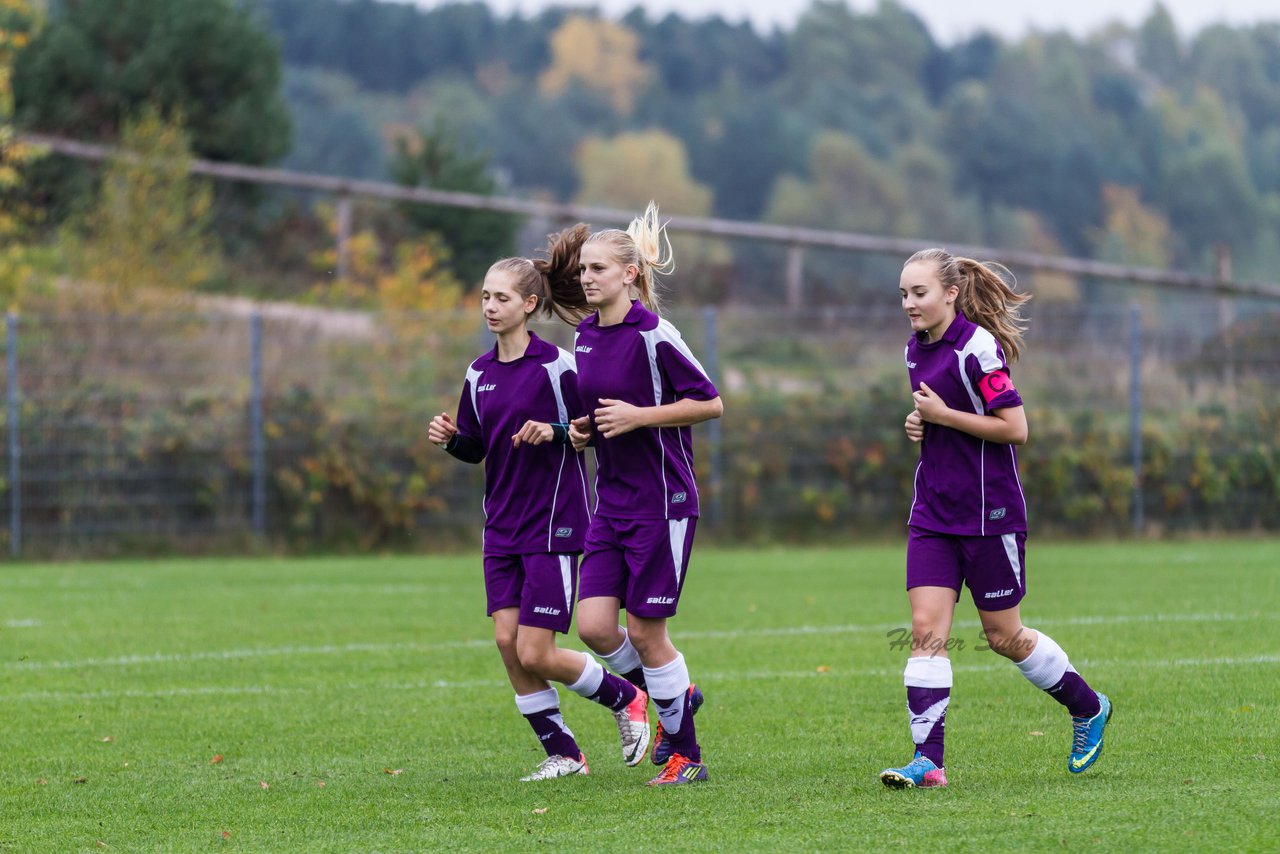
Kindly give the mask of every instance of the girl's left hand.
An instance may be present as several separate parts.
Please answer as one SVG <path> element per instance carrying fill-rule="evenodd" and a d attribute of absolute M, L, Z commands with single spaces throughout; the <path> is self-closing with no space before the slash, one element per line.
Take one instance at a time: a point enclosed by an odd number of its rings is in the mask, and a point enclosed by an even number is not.
<path fill-rule="evenodd" d="M 945 401 L 922 382 L 919 390 L 913 393 L 916 410 L 925 422 L 941 424 L 950 410 Z"/>
<path fill-rule="evenodd" d="M 644 426 L 641 408 L 622 401 L 610 399 L 599 399 L 600 407 L 595 410 L 594 417 L 596 429 L 603 437 L 612 438 L 627 433 Z"/>
<path fill-rule="evenodd" d="M 554 433 L 550 424 L 528 420 L 512 438 L 513 446 L 518 448 L 522 442 L 532 445 L 538 445 L 552 440 Z"/>

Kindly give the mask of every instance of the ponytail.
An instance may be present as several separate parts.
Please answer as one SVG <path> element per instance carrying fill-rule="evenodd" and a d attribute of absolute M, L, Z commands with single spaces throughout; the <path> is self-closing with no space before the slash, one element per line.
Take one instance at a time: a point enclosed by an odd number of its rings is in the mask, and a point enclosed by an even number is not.
<path fill-rule="evenodd" d="M 588 314 L 589 310 L 578 274 L 578 252 L 588 233 L 588 225 L 580 224 L 548 237 L 547 259 L 530 259 L 518 257 L 504 258 L 491 265 L 488 273 L 506 273 L 512 276 L 517 291 L 522 297 L 537 296 L 538 302 L 533 314 L 547 316 L 555 315 L 570 325 L 575 325 Z"/>
<path fill-rule="evenodd" d="M 958 289 L 957 308 L 971 321 L 989 331 L 999 342 L 1009 363 L 1015 362 L 1020 357 L 1026 324 L 1021 315 L 1021 306 L 1032 298 L 1030 294 L 1015 291 L 1016 278 L 1006 267 L 995 262 L 980 262 L 967 258 L 954 256 L 942 249 L 924 249 L 911 256 L 904 266 L 917 262 L 928 262 L 935 265 L 944 290 L 954 287 Z"/>
<path fill-rule="evenodd" d="M 549 236 L 545 259 L 535 259 L 531 263 L 545 282 L 546 292 L 542 305 L 548 313 L 554 312 L 560 319 L 574 326 L 590 313 L 579 275 L 579 252 L 589 233 L 589 227 L 582 222 L 574 226 Z"/>
<path fill-rule="evenodd" d="M 624 266 L 635 266 L 638 272 L 633 284 L 643 305 L 653 313 L 660 313 L 661 301 L 658 293 L 659 275 L 670 275 L 675 269 L 672 248 L 664 226 L 659 217 L 657 203 L 650 201 L 643 215 L 633 219 L 625 231 L 618 229 L 609 229 L 594 233 L 587 238 L 587 242 L 604 242 L 610 245 L 618 261 Z"/>

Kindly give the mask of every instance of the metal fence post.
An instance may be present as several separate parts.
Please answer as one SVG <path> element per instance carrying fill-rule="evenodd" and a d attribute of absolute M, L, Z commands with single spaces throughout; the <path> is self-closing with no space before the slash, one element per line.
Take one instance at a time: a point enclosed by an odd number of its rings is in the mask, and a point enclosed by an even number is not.
<path fill-rule="evenodd" d="M 722 428 L 719 418 L 708 421 L 709 466 L 711 493 L 710 519 L 712 530 L 720 530 L 723 522 L 723 471 L 722 448 Z M 706 369 L 713 383 L 717 382 L 718 366 L 718 342 L 717 337 L 718 313 L 715 307 L 709 306 L 703 309 Z"/>
<path fill-rule="evenodd" d="M 8 447 L 9 455 L 9 467 L 8 474 L 11 507 L 9 525 L 11 558 L 19 558 L 22 550 L 21 475 L 20 402 L 20 390 L 18 384 L 18 316 L 9 311 L 6 316 Z"/>
<path fill-rule="evenodd" d="M 798 243 L 791 243 L 787 249 L 786 274 L 786 286 L 787 308 L 798 309 L 803 305 L 804 257 L 804 247 Z"/>
<path fill-rule="evenodd" d="M 1142 359 L 1141 336 L 1141 309 L 1136 303 L 1130 307 L 1130 370 L 1131 374 L 1130 395 L 1131 421 L 1131 462 L 1134 484 L 1132 512 L 1132 523 L 1135 536 L 1141 536 L 1144 526 L 1144 506 L 1142 462 L 1143 454 L 1142 423 L 1142 386 L 1141 375 Z"/>
<path fill-rule="evenodd" d="M 265 446 L 263 406 L 262 348 L 263 326 L 261 312 L 255 311 L 251 316 L 251 378 L 250 423 L 252 452 L 252 522 L 255 533 L 261 537 L 266 535 L 265 502 Z"/>
<path fill-rule="evenodd" d="M 336 277 L 340 280 L 346 280 L 350 274 L 350 245 L 353 217 L 351 196 L 344 194 L 339 197 L 336 208 Z"/>

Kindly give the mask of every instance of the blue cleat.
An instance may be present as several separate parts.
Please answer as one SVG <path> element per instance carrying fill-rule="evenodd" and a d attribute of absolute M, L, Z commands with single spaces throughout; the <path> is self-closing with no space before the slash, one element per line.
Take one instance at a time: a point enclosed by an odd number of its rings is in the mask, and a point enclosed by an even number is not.
<path fill-rule="evenodd" d="M 1081 773 L 1090 767 L 1100 756 L 1102 751 L 1104 730 L 1112 714 L 1112 706 L 1106 694 L 1097 693 L 1101 710 L 1091 718 L 1072 717 L 1074 733 L 1073 742 L 1067 769 L 1072 773 Z"/>
<path fill-rule="evenodd" d="M 672 754 L 672 747 L 666 735 L 660 719 L 653 738 L 653 746 L 651 760 L 654 765 L 664 766 Z M 690 705 L 692 713 L 696 714 L 704 701 L 703 694 L 696 684 L 691 684 L 688 690 L 690 697 Z"/>
<path fill-rule="evenodd" d="M 939 767 L 931 760 L 917 752 L 911 762 L 900 768 L 890 768 L 881 772 L 880 779 L 884 785 L 891 788 L 938 787 L 945 787 L 947 783 L 945 769 Z"/>

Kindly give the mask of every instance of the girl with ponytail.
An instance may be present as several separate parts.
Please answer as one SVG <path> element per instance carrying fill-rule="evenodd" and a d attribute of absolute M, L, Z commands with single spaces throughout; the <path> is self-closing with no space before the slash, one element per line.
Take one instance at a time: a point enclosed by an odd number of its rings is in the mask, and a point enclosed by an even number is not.
<path fill-rule="evenodd" d="M 579 275 L 586 302 L 596 310 L 579 325 L 575 345 L 580 393 L 589 415 L 572 420 L 569 435 L 576 449 L 593 443 L 597 459 L 596 504 L 584 547 L 578 610 L 579 637 L 615 671 L 649 692 L 660 717 L 651 761 L 664 768 L 650 785 L 686 784 L 707 779 L 692 719 L 703 698 L 667 632 L 667 620 L 676 613 L 687 571 L 699 509 L 692 454 L 691 425 L 722 415 L 723 407 L 715 387 L 674 326 L 659 315 L 658 276 L 673 272 L 672 252 L 655 203 L 624 230 L 612 229 L 593 233 L 580 242 Z M 625 607 L 626 628 L 619 627 L 619 615 Z"/>
<path fill-rule="evenodd" d="M 912 652 L 903 675 L 915 757 L 906 765 L 881 771 L 882 783 L 895 788 L 947 786 L 943 757 L 945 720 L 952 684 L 949 637 L 961 587 L 967 585 L 980 616 L 985 646 L 1014 662 L 1024 677 L 1065 706 L 1072 718 L 1074 735 L 1067 762 L 1069 773 L 1083 772 L 1099 758 L 1112 707 L 1109 698 L 1091 688 L 1052 637 L 1022 625 L 1019 608 L 1026 591 L 1025 545 L 1027 534 L 1026 507 L 1018 475 L 1015 447 L 1027 442 L 1028 428 L 1021 398 L 1011 379 L 1009 365 L 1021 354 L 1024 326 L 1018 310 L 1030 297 L 1015 290 L 1012 275 L 1002 266 L 954 256 L 942 249 L 927 249 L 910 256 L 903 268 L 898 289 L 913 332 L 904 352 L 915 404 L 904 425 L 908 439 L 920 445 L 907 547 L 906 582 L 912 615 Z"/>
<path fill-rule="evenodd" d="M 556 647 L 556 634 L 570 630 L 578 563 L 588 522 L 586 474 L 582 456 L 569 442 L 568 421 L 585 412 L 578 393 L 573 356 L 533 334 L 526 326 L 531 315 L 553 313 L 571 324 L 585 315 L 587 304 L 578 278 L 576 246 L 587 236 L 585 225 L 554 236 L 548 259 L 506 258 L 491 265 L 482 285 L 481 304 L 486 325 L 496 337 L 495 347 L 472 362 L 467 370 L 455 422 L 446 412 L 434 417 L 428 426 L 428 438 L 465 463 L 485 462 L 483 565 L 488 614 L 493 618 L 497 645 L 520 712 L 526 717 L 548 756 L 524 782 L 588 773 L 586 758 L 561 716 L 555 681 L 611 710 L 619 727 L 624 762 L 638 765 L 648 747 L 647 695 L 625 680 L 607 673 L 592 656 Z"/>

